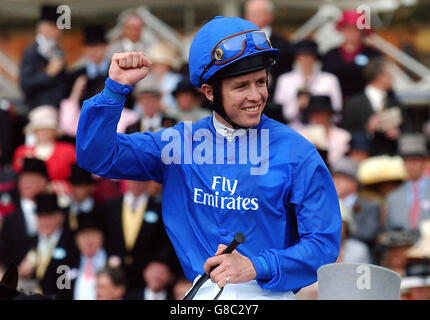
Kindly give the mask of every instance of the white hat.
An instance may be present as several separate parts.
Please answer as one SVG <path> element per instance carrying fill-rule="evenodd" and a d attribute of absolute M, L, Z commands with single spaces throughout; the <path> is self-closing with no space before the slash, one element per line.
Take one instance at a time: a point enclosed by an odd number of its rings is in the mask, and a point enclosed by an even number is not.
<path fill-rule="evenodd" d="M 42 105 L 37 107 L 30 111 L 29 116 L 29 122 L 25 129 L 25 133 L 30 133 L 37 129 L 53 129 L 58 130 L 58 111 L 55 107 L 48 105 Z"/>

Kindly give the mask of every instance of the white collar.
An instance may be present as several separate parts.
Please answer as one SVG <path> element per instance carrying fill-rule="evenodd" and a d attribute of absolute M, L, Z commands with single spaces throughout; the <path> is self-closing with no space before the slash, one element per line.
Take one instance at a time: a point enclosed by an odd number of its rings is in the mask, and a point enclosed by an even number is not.
<path fill-rule="evenodd" d="M 93 209 L 94 205 L 94 199 L 90 197 L 87 197 L 86 199 L 79 203 L 74 201 L 72 201 L 70 206 L 72 210 L 72 212 L 78 213 L 78 211 L 87 213 L 91 211 Z"/>
<path fill-rule="evenodd" d="M 365 93 L 367 97 L 371 103 L 372 107 L 373 108 L 375 112 L 381 111 L 384 107 L 385 101 L 385 99 L 387 95 L 386 91 L 377 88 L 371 85 L 367 85 L 365 88 Z"/>
<path fill-rule="evenodd" d="M 144 296 L 145 300 L 166 300 L 167 296 L 167 294 L 165 290 L 159 291 L 161 292 L 156 293 L 149 288 L 150 287 L 145 287 L 144 292 Z"/>
<path fill-rule="evenodd" d="M 247 130 L 242 128 L 238 129 L 229 128 L 216 119 L 215 114 L 215 112 L 213 112 L 213 117 L 212 115 L 213 123 L 213 124 L 216 130 L 216 132 L 225 137 L 229 141 L 234 141 L 236 136 L 241 136 L 245 134 Z"/>
<path fill-rule="evenodd" d="M 124 195 L 124 202 L 129 206 L 132 208 L 135 206 L 134 210 L 135 209 L 139 208 L 142 206 L 147 202 L 149 197 L 148 195 L 144 193 L 137 197 L 134 196 L 131 192 L 127 191 Z"/>

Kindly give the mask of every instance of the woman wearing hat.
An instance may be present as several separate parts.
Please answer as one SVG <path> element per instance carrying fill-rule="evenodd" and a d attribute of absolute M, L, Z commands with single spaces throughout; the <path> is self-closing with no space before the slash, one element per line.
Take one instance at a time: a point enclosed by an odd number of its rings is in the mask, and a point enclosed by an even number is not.
<path fill-rule="evenodd" d="M 293 71 L 281 75 L 278 79 L 274 95 L 275 102 L 282 104 L 283 117 L 291 123 L 297 122 L 304 123 L 304 112 L 310 99 L 302 99 L 302 92 L 308 92 L 308 95 L 328 95 L 331 99 L 336 118 L 338 121 L 342 110 L 342 96 L 339 82 L 336 76 L 327 72 L 321 71 L 318 61 L 319 57 L 317 44 L 313 41 L 309 40 L 302 40 L 295 45 L 295 67 Z"/>
<path fill-rule="evenodd" d="M 21 170 L 24 158 L 29 157 L 34 157 L 44 161 L 47 167 L 49 177 L 52 182 L 64 182 L 64 191 L 68 190 L 66 180 L 70 177 L 71 165 L 76 162 L 76 157 L 74 145 L 65 142 L 57 141 L 57 137 L 59 133 L 58 128 L 58 112 L 55 107 L 44 105 L 33 109 L 29 114 L 30 121 L 26 128 L 26 134 L 34 136 L 35 140 L 34 144 L 30 145 L 24 144 L 17 148 L 14 154 L 12 164 L 15 171 L 18 172 Z"/>
<path fill-rule="evenodd" d="M 211 281 L 206 281 L 195 294 L 194 299 L 294 299 L 294 292 L 316 281 L 316 270 L 322 265 L 336 260 L 340 244 L 341 222 L 337 196 L 330 174 L 314 146 L 290 128 L 263 115 L 268 98 L 268 70 L 280 52 L 272 47 L 265 34 L 252 23 L 241 18 L 217 16 L 202 27 L 195 36 L 190 49 L 189 60 L 191 82 L 202 90 L 212 107 L 214 114 L 191 125 L 182 123 L 156 133 L 116 134 L 115 129 L 126 95 L 135 83 L 146 76 L 150 63 L 143 53 L 127 53 L 114 56 L 104 91 L 84 103 L 77 135 L 77 157 L 79 165 L 95 173 L 111 177 L 127 179 L 154 180 L 163 184 L 163 222 L 186 276 L 190 281 L 197 280 L 203 273 L 210 273 Z M 267 165 L 264 170 L 252 170 L 250 159 L 238 162 L 231 150 L 251 149 L 256 137 L 268 145 L 261 152 L 271 151 L 260 165 Z M 194 158 L 169 164 L 163 161 L 169 155 L 164 153 L 172 143 L 166 140 L 166 134 L 178 137 L 173 143 L 179 150 L 194 149 Z M 221 254 L 236 232 L 241 232 L 248 239 L 230 254 Z M 201 163 L 198 153 L 202 146 L 222 146 L 213 153 L 205 149 L 206 160 Z M 194 134 L 195 140 L 189 144 L 189 140 L 183 143 L 181 137 Z M 217 294 L 219 288 L 224 288 L 221 295 Z"/>
<path fill-rule="evenodd" d="M 363 73 L 363 69 L 368 63 L 371 58 L 382 55 L 379 51 L 370 47 L 365 44 L 365 38 L 370 35 L 372 29 L 359 29 L 357 26 L 360 19 L 363 19 L 362 15 L 353 10 L 348 10 L 343 12 L 341 19 L 336 23 L 336 29 L 343 34 L 344 40 L 342 45 L 327 52 L 323 60 L 323 70 L 335 74 L 339 80 L 344 100 L 353 95 L 358 93 L 364 89 L 366 82 Z"/>

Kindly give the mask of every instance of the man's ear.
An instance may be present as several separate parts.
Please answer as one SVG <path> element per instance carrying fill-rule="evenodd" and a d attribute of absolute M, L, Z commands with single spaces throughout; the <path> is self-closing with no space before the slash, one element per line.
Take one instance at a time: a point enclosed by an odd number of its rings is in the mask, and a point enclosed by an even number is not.
<path fill-rule="evenodd" d="M 214 97 L 213 93 L 213 89 L 211 85 L 205 84 L 203 84 L 201 88 L 205 96 L 209 101 L 213 102 Z"/>

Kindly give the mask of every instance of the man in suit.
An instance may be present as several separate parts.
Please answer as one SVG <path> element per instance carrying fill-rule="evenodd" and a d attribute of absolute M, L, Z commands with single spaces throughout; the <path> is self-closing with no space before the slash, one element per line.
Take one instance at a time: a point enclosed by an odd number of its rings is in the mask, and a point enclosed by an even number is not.
<path fill-rule="evenodd" d="M 78 265 L 78 252 L 73 240 L 71 232 L 66 228 L 64 228 L 64 210 L 59 207 L 56 194 L 42 193 L 36 196 L 37 232 L 37 237 L 33 239 L 31 248 L 27 253 L 18 268 L 19 276 L 25 278 L 33 278 L 37 280 L 38 287 L 37 291 L 42 294 L 50 296 L 60 294 L 63 299 L 70 299 L 72 294 L 71 288 L 71 284 L 67 285 L 67 274 L 63 282 L 59 278 L 62 274 L 57 267 L 62 266 L 66 266 L 72 269 Z M 59 281 L 64 287 L 59 287 Z"/>
<path fill-rule="evenodd" d="M 74 235 L 75 241 L 80 253 L 80 258 L 79 267 L 76 271 L 76 278 L 72 280 L 73 300 L 95 300 L 97 295 L 96 280 L 96 274 L 107 266 L 107 254 L 104 248 L 104 234 L 102 226 L 97 216 L 93 213 L 87 213 L 78 215 L 78 227 Z"/>
<path fill-rule="evenodd" d="M 131 52 L 147 52 L 150 47 L 149 43 L 145 43 L 142 39 L 142 32 L 144 29 L 144 22 L 141 17 L 134 13 L 129 13 L 122 21 L 122 33 L 121 38 L 109 44 L 106 55 L 106 58 L 110 61 L 114 53 Z"/>
<path fill-rule="evenodd" d="M 35 41 L 24 53 L 20 68 L 20 83 L 25 96 L 26 103 L 30 109 L 42 105 L 52 105 L 58 108 L 61 101 L 64 97 L 66 85 L 65 64 L 64 54 L 58 43 L 61 36 L 61 30 L 57 28 L 56 22 L 59 16 L 56 11 L 57 6 L 41 6 L 41 17 L 36 28 L 36 36 Z"/>
<path fill-rule="evenodd" d="M 101 209 L 101 218 L 106 231 L 106 247 L 111 265 L 112 265 L 113 257 L 117 256 L 121 266 L 125 272 L 127 277 L 127 290 L 128 292 L 144 286 L 142 275 L 142 271 L 149 262 L 157 259 L 163 261 L 172 261 L 177 267 L 176 256 L 164 230 L 161 213 L 161 202 L 158 197 L 149 196 L 149 190 L 153 181 L 126 181 L 127 190 L 123 197 L 106 203 Z"/>
<path fill-rule="evenodd" d="M 91 214 L 94 212 L 96 205 L 93 195 L 96 189 L 96 182 L 91 173 L 81 168 L 76 164 L 71 165 L 71 175 L 69 179 L 71 188 L 70 197 L 71 197 L 66 220 L 67 224 L 71 231 L 76 231 L 78 227 L 78 218 L 80 215 Z"/>
<path fill-rule="evenodd" d="M 396 99 L 392 91 L 392 85 L 393 79 L 389 67 L 388 61 L 381 56 L 370 61 L 363 71 L 366 77 L 368 83 L 362 92 L 350 98 L 345 104 L 342 126 L 352 133 L 361 132 L 366 134 L 370 141 L 371 147 L 371 155 L 380 155 L 384 154 L 393 155 L 397 153 L 397 140 L 401 132 L 410 130 L 411 124 L 406 110 Z M 397 114 L 396 119 L 390 120 L 386 115 L 391 112 Z"/>
<path fill-rule="evenodd" d="M 396 229 L 400 229 L 406 231 L 417 231 L 420 221 L 430 218 L 430 182 L 428 178 L 425 174 L 428 154 L 426 138 L 421 134 L 406 134 L 401 136 L 399 143 L 399 154 L 402 156 L 408 176 L 408 180 L 403 183 L 388 195 L 387 200 L 387 212 L 388 216 L 387 229 L 391 230 Z"/>
<path fill-rule="evenodd" d="M 83 31 L 84 35 L 84 47 L 85 63 L 69 74 L 69 82 L 71 88 L 73 86 L 78 78 L 85 79 L 85 85 L 82 91 L 82 95 L 79 99 L 81 105 L 83 101 L 91 97 L 95 93 L 100 91 L 104 86 L 104 82 L 108 72 L 110 61 L 106 59 L 107 41 L 105 35 L 105 30 L 103 25 L 95 24 L 93 25 L 86 25 Z"/>
<path fill-rule="evenodd" d="M 271 24 L 273 23 L 275 14 L 275 8 L 273 3 L 267 0 L 250 0 L 246 2 L 244 9 L 244 18 L 258 26 L 263 31 L 264 31 L 269 38 L 274 48 L 278 48 L 280 52 L 279 58 L 276 64 L 270 70 L 269 91 L 269 95 L 272 96 L 276 87 L 276 83 L 279 76 L 284 73 L 291 71 L 294 59 L 294 53 L 291 44 L 281 36 L 272 31 Z"/>
<path fill-rule="evenodd" d="M 381 214 L 381 209 L 378 203 L 362 198 L 358 193 L 360 184 L 357 178 L 358 168 L 358 164 L 349 158 L 345 157 L 337 161 L 332 168 L 332 177 L 339 197 L 342 201 L 343 205 L 351 211 L 355 226 L 355 231 L 351 233 L 351 236 L 366 243 L 369 248 L 373 250 L 377 236 L 381 228 L 380 220 Z"/>
<path fill-rule="evenodd" d="M 155 75 L 152 74 L 138 83 L 133 91 L 137 106 L 141 115 L 139 120 L 137 122 L 133 123 L 126 128 L 126 133 L 143 132 L 149 131 L 152 132 L 156 132 L 165 127 L 169 127 L 175 124 L 175 119 L 171 116 L 167 116 L 165 112 L 166 108 L 162 104 L 162 91 L 158 79 Z"/>
<path fill-rule="evenodd" d="M 36 206 L 35 198 L 37 194 L 46 191 L 48 183 L 48 175 L 45 163 L 41 160 L 33 158 L 25 158 L 23 164 L 22 172 L 19 172 L 17 185 L 18 187 L 18 200 L 16 204 L 16 210 L 4 218 L 2 232 L 0 232 L 0 262 L 6 265 L 14 262 L 17 266 L 22 260 L 29 249 L 34 238 L 37 237 L 37 229 Z"/>

